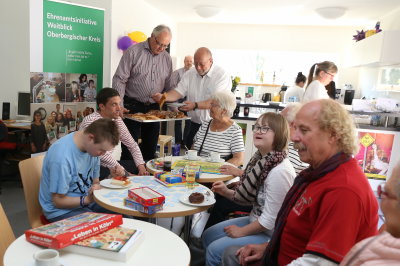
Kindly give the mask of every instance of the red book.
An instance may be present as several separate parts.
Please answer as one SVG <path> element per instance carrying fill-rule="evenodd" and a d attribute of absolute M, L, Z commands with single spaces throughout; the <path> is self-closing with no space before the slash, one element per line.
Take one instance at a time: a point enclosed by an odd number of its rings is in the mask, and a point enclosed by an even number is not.
<path fill-rule="evenodd" d="M 43 226 L 28 230 L 25 232 L 26 240 L 33 243 L 47 247 L 56 249 L 60 249 L 92 236 L 96 235 L 122 224 L 123 223 L 122 216 L 123 215 L 86 212 L 69 218 L 52 223 Z"/>

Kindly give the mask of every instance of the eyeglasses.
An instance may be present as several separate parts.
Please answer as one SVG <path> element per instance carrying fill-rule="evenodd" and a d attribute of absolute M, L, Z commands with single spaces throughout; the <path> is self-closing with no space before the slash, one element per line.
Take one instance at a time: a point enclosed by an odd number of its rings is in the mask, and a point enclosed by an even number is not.
<path fill-rule="evenodd" d="M 324 72 L 333 78 L 335 77 L 335 75 L 330 73 L 326 71 L 324 71 Z"/>
<path fill-rule="evenodd" d="M 386 192 L 384 182 L 383 184 L 379 184 L 377 188 L 377 192 L 379 199 L 387 198 L 389 199 L 393 199 L 397 200 L 398 198 L 395 196 L 391 195 Z"/>
<path fill-rule="evenodd" d="M 262 126 L 255 125 L 253 128 L 253 132 L 256 133 L 259 131 L 262 134 L 266 134 L 270 129 L 271 131 L 271 128 L 266 126 L 260 127 Z"/>
<path fill-rule="evenodd" d="M 155 36 L 154 37 L 155 41 L 157 45 L 158 46 L 163 49 L 167 49 L 169 45 L 170 44 L 166 45 L 165 45 L 159 42 Z"/>
<path fill-rule="evenodd" d="M 221 107 L 217 104 L 211 104 L 210 107 L 213 108 L 218 108 Z"/>

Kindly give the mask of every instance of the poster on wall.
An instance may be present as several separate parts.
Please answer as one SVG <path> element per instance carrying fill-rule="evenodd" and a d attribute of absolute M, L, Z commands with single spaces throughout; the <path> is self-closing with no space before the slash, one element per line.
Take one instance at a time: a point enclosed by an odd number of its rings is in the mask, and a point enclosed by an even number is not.
<path fill-rule="evenodd" d="M 368 178 L 373 179 L 386 180 L 388 170 L 392 154 L 392 150 L 395 134 L 378 133 L 368 132 L 359 131 L 358 135 L 360 148 L 359 152 L 355 157 L 365 174 Z"/>
<path fill-rule="evenodd" d="M 94 8 L 58 1 L 44 0 L 43 5 L 43 72 L 87 73 L 95 74 L 98 78 L 100 89 L 102 86 L 103 72 L 104 11 Z"/>
<path fill-rule="evenodd" d="M 103 87 L 103 61 L 104 39 L 104 10 L 99 8 L 86 6 L 62 1 L 50 0 L 30 0 L 30 58 L 31 88 L 33 102 L 69 102 L 84 101 L 88 101 L 93 102 L 95 97 L 93 91 Z M 42 80 L 41 85 L 37 83 Z M 33 92 L 35 84 L 37 86 Z"/>
<path fill-rule="evenodd" d="M 29 0 L 30 54 L 30 87 L 31 101 L 30 106 L 31 114 L 36 113 L 36 118 L 40 114 L 41 123 L 45 126 L 47 139 L 50 144 L 54 143 L 59 138 L 73 131 L 78 130 L 84 116 L 94 113 L 96 106 L 95 100 L 98 88 L 103 88 L 103 61 L 104 39 L 104 9 L 77 4 L 64 1 L 52 0 Z"/>

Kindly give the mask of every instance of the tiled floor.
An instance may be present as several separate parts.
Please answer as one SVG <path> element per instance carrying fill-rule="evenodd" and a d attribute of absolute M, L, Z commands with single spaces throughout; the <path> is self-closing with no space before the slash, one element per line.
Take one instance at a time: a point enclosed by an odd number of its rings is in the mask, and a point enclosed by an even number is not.
<path fill-rule="evenodd" d="M 16 237 L 22 235 L 26 230 L 30 228 L 28 218 L 23 190 L 22 185 L 17 176 L 11 178 L 7 177 L 8 180 L 2 182 L 2 192 L 0 195 L 0 201 L 4 209 L 13 230 Z"/>

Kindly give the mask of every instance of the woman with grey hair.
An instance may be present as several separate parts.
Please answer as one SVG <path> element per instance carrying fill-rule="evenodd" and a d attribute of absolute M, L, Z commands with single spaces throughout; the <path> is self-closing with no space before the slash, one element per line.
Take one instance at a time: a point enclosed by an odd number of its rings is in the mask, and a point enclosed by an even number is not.
<path fill-rule="evenodd" d="M 236 98 L 231 92 L 221 91 L 217 91 L 211 98 L 211 105 L 210 112 L 211 120 L 202 124 L 196 135 L 193 148 L 199 151 L 199 156 L 206 156 L 211 152 L 218 152 L 223 159 L 237 166 L 243 165 L 244 155 L 244 145 L 242 131 L 241 127 L 231 119 L 231 117 L 236 106 Z"/>

